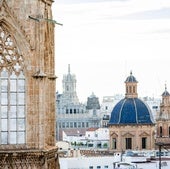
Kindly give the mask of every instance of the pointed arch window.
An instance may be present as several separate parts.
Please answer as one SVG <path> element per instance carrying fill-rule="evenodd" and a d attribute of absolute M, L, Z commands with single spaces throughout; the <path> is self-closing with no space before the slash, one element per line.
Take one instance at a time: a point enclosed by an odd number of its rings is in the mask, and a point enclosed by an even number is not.
<path fill-rule="evenodd" d="M 8 31 L 7 31 L 0 26 L 0 144 L 24 144 L 25 142 L 25 129 L 26 127 L 25 122 L 26 124 L 25 117 L 25 78 L 23 70 L 24 66 L 24 61 L 23 56 L 19 54 L 19 51 L 15 45 L 15 41 Z"/>

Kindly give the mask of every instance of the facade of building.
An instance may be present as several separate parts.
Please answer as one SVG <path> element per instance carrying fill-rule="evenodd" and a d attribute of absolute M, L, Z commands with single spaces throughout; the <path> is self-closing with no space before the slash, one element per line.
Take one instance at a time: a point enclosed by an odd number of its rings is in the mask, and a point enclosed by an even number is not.
<path fill-rule="evenodd" d="M 12 0 L 8 1 L 2 0 L 0 2 L 0 168 L 11 168 L 16 169 L 20 168 L 43 169 L 58 169 L 58 159 L 55 133 L 55 85 L 54 50 L 54 23 L 52 22 L 52 13 L 51 8 L 53 0 L 33 0 L 35 1 Z"/>
<path fill-rule="evenodd" d="M 84 149 L 108 149 L 109 141 L 109 132 L 108 128 L 90 128 L 88 129 L 87 129 L 84 135 L 79 135 L 79 133 L 78 133 L 75 135 L 68 135 L 71 133 L 67 133 L 63 131 L 63 141 L 69 143 L 70 146 L 75 149 L 77 148 Z"/>
<path fill-rule="evenodd" d="M 89 98 L 88 96 L 86 108 L 87 110 L 91 110 L 94 109 L 92 110 L 96 109 L 94 110 L 100 109 L 99 99 L 94 95 L 94 94 L 93 92 Z"/>
<path fill-rule="evenodd" d="M 129 77 L 128 76 L 125 82 L 126 91 L 125 98 L 121 100 L 117 103 L 113 109 L 109 123 L 110 139 L 110 149 L 115 151 L 136 150 L 143 150 L 145 149 L 150 150 L 154 149 L 155 139 L 155 126 L 150 108 L 141 100 L 138 98 L 137 89 L 137 83 L 138 83 L 135 77 L 131 73 Z"/>
<path fill-rule="evenodd" d="M 168 91 L 167 92 L 167 88 L 165 85 L 165 90 L 162 94 L 162 101 L 160 105 L 160 112 L 158 112 L 158 116 L 156 120 L 157 124 L 157 133 L 156 142 L 161 142 L 166 144 L 168 143 L 169 145 L 170 141 L 170 95 Z"/>
<path fill-rule="evenodd" d="M 113 108 L 123 97 L 123 95 L 116 94 L 118 95 L 110 96 L 104 96 L 102 101 L 100 111 L 101 109 L 101 116 L 102 120 L 101 118 L 102 127 L 108 127 L 108 125 L 111 115 L 111 111 L 112 113 Z"/>
<path fill-rule="evenodd" d="M 154 120 L 156 121 L 158 114 L 159 111 L 160 113 L 160 107 L 161 99 L 160 98 L 150 97 L 147 96 L 145 97 L 140 98 L 146 103 L 147 103 L 147 104 L 150 108 L 152 112 Z"/>
<path fill-rule="evenodd" d="M 77 135 L 77 131 L 80 135 L 84 135 L 86 130 L 90 127 L 100 127 L 100 124 L 99 109 L 95 109 L 99 107 L 99 102 L 96 102 L 97 98 L 94 94 L 88 98 L 92 98 L 91 99 L 88 103 L 91 107 L 87 110 L 85 104 L 80 103 L 76 92 L 76 76 L 70 72 L 70 65 L 68 65 L 68 72 L 67 74 L 63 76 L 62 84 L 63 88 L 63 93 L 61 94 L 57 93 L 56 108 L 57 120 L 56 124 L 57 132 L 57 140 L 62 140 L 63 138 L 62 134 L 63 132 L 64 131 L 73 135 Z"/>

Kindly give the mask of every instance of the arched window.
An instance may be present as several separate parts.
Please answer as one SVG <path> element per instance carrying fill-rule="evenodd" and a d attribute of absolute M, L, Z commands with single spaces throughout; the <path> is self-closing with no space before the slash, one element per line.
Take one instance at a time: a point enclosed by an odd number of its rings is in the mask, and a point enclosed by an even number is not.
<path fill-rule="evenodd" d="M 132 93 L 132 86 L 129 86 L 129 93 Z"/>
<path fill-rule="evenodd" d="M 160 137 L 164 136 L 163 135 L 162 126 L 160 126 Z"/>
<path fill-rule="evenodd" d="M 25 142 L 25 127 L 26 129 L 25 122 L 25 78 L 23 70 L 24 66 L 24 61 L 23 56 L 18 53 L 18 50 L 15 44 L 14 38 L 6 31 L 1 27 L 0 28 L 0 144 L 24 144 Z"/>

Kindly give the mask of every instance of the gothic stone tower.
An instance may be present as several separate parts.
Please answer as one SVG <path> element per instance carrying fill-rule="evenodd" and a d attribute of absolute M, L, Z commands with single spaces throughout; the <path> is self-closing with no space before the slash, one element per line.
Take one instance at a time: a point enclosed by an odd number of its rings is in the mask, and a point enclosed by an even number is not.
<path fill-rule="evenodd" d="M 53 0 L 0 0 L 0 168 L 21 169 L 58 169 L 58 162 L 57 149 L 55 146 L 55 84 L 54 65 L 54 24 L 52 18 L 52 13 L 51 8 Z"/>

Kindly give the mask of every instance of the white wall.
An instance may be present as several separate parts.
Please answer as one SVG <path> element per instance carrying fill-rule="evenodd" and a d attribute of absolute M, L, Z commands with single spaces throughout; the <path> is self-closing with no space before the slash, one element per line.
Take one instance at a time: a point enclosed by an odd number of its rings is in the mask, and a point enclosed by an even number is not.
<path fill-rule="evenodd" d="M 87 157 L 71 158 L 59 158 L 60 168 L 63 169 L 89 169 L 90 166 L 94 166 L 92 167 L 95 169 L 98 167 L 96 166 L 101 166 L 101 169 L 105 169 L 105 166 L 108 166 L 108 169 L 109 169 L 113 168 L 114 156 L 111 156 L 107 157 Z"/>

